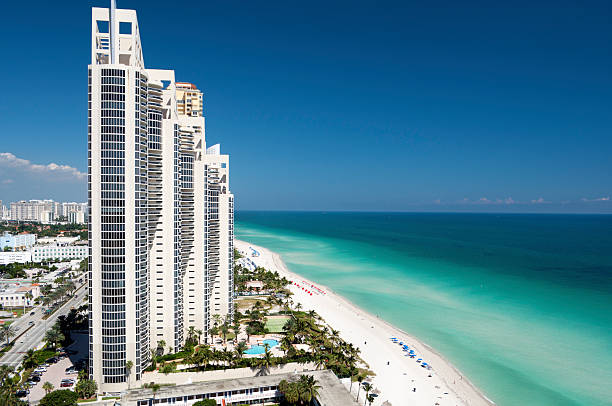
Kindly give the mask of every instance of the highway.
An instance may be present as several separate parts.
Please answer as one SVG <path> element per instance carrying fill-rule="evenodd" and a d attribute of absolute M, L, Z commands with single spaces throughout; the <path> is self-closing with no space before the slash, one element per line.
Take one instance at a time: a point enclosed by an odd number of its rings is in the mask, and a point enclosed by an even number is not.
<path fill-rule="evenodd" d="M 87 289 L 81 284 L 74 297 L 53 313 L 46 321 L 42 319 L 43 314 L 42 307 L 36 307 L 34 315 L 30 315 L 31 311 L 21 317 L 12 324 L 15 328 L 19 328 L 15 335 L 17 336 L 24 332 L 29 326 L 30 321 L 34 321 L 34 326 L 18 338 L 16 338 L 14 346 L 0 358 L 0 365 L 9 365 L 15 367 L 21 363 L 24 354 L 30 349 L 35 349 L 43 340 L 47 329 L 52 327 L 59 316 L 68 314 L 72 307 L 78 308 L 82 304 L 86 296 Z"/>

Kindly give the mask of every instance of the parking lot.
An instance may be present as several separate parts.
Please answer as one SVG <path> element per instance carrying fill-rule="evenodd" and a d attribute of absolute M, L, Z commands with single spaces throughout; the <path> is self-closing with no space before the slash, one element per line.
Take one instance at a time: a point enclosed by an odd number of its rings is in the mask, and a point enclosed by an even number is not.
<path fill-rule="evenodd" d="M 30 388 L 29 401 L 32 403 L 38 403 L 41 398 L 45 396 L 45 392 L 42 386 L 45 382 L 53 383 L 54 389 L 67 389 L 69 388 L 60 388 L 61 380 L 65 378 L 71 378 L 77 381 L 78 373 L 70 374 L 66 374 L 65 370 L 75 364 L 79 359 L 87 358 L 88 338 L 87 334 L 73 334 L 71 335 L 75 342 L 66 348 L 69 350 L 77 351 L 77 354 L 70 355 L 54 364 L 51 364 L 41 376 L 41 380 L 34 386 Z M 76 384 L 70 389 L 74 390 Z"/>

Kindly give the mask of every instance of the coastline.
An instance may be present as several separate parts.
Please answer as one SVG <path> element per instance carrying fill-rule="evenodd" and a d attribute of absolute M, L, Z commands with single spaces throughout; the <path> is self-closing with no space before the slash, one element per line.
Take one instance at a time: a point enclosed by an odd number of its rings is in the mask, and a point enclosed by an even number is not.
<path fill-rule="evenodd" d="M 280 255 L 266 248 L 235 239 L 236 249 L 244 253 L 249 253 L 251 246 L 261 254 L 257 257 L 246 256 L 257 264 L 282 275 L 304 286 L 313 285 L 323 290 L 326 294 L 320 294 L 313 290 L 314 294 L 307 293 L 302 288 L 292 284 L 293 299 L 301 304 L 305 310 L 315 310 L 332 327 L 338 330 L 345 341 L 350 342 L 361 350 L 361 356 L 376 376 L 369 381 L 382 392 L 373 404 L 378 406 L 388 400 L 392 405 L 402 405 L 408 403 L 420 405 L 475 405 L 490 406 L 495 405 L 453 365 L 430 346 L 384 320 L 360 308 L 326 286 L 319 284 L 289 270 Z M 423 361 L 432 365 L 433 369 L 428 371 L 413 359 L 406 357 L 400 346 L 391 342 L 390 337 L 396 337 L 410 346 Z M 357 385 L 353 384 L 353 394 L 357 395 Z"/>

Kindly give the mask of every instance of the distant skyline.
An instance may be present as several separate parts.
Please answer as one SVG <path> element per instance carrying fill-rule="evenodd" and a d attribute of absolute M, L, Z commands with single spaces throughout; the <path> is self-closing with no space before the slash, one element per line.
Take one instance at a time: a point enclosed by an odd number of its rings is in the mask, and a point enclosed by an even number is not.
<path fill-rule="evenodd" d="M 118 7 L 137 10 L 147 67 L 164 69 L 171 60 L 178 80 L 194 82 L 204 93 L 208 144 L 222 143 L 222 152 L 231 154 L 232 184 L 238 210 L 455 211 L 612 213 L 612 57 L 611 2 L 514 2 L 509 4 L 439 1 L 425 4 L 405 2 L 313 2 L 294 4 L 283 2 L 176 2 L 117 0 Z M 11 17 L 0 26 L 4 62 L 1 67 L 4 97 L 0 99 L 0 201 L 49 198 L 60 201 L 85 201 L 87 163 L 86 118 L 86 69 L 90 56 L 90 7 L 108 7 L 109 1 L 73 1 L 61 2 L 6 3 L 4 12 Z"/>

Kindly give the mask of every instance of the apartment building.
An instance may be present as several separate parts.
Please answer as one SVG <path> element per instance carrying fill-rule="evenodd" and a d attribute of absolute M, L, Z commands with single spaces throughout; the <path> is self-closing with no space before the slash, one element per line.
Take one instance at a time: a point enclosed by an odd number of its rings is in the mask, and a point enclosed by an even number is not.
<path fill-rule="evenodd" d="M 182 116 L 195 117 L 201 117 L 203 114 L 203 94 L 194 84 L 185 82 L 178 82 L 176 85 L 176 97 L 178 114 Z"/>
<path fill-rule="evenodd" d="M 27 250 L 34 246 L 36 242 L 36 235 L 27 233 L 19 234 L 14 235 L 4 231 L 4 234 L 0 236 L 0 250 L 4 250 L 8 248 L 13 251 Z"/>
<path fill-rule="evenodd" d="M 31 251 L 32 257 L 32 262 L 41 262 L 51 260 L 59 260 L 76 259 L 81 260 L 88 257 L 88 246 L 75 245 L 49 244 L 51 245 L 38 246 L 34 246 Z"/>
<path fill-rule="evenodd" d="M 51 200 L 33 200 L 25 201 L 20 201 L 10 203 L 10 214 L 11 220 L 18 221 L 48 222 L 53 219 L 57 210 L 57 203 Z"/>
<path fill-rule="evenodd" d="M 162 340 L 176 351 L 183 347 L 187 329 L 191 326 L 206 332 L 213 314 L 231 315 L 233 310 L 233 197 L 229 191 L 229 157 L 207 152 L 201 94 L 195 85 L 175 81 L 174 70 L 145 69 L 137 17 L 134 10 L 115 9 L 113 0 L 110 8 L 92 8 L 92 50 L 88 78 L 88 152 L 90 355 L 90 375 L 104 392 L 119 392 L 127 387 L 126 361 L 135 364 L 129 375 L 132 385 L 141 380 L 143 370 L 150 364 L 151 354 Z"/>

